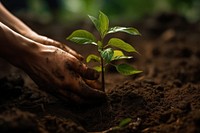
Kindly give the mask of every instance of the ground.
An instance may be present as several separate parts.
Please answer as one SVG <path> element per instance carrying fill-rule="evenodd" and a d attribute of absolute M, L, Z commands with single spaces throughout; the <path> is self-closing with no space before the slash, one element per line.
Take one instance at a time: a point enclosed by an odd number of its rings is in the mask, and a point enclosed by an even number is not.
<path fill-rule="evenodd" d="M 116 34 L 121 38 L 132 44 L 140 53 L 140 55 L 134 55 L 135 57 L 132 61 L 126 61 L 144 72 L 137 75 L 125 77 L 120 75 L 110 66 L 106 78 L 106 92 L 108 97 L 106 102 L 101 104 L 90 106 L 82 106 L 65 103 L 54 97 L 41 91 L 30 79 L 24 72 L 10 65 L 6 61 L 2 60 L 0 64 L 1 71 L 0 82 L 0 133 L 14 132 L 45 133 L 108 133 L 147 133 L 151 132 L 160 133 L 196 133 L 200 132 L 200 49 L 200 23 L 190 23 L 183 18 L 175 14 L 162 14 L 152 17 L 146 17 L 144 20 L 137 23 L 128 23 L 141 31 L 142 36 L 133 37 L 125 34 Z M 41 30 L 41 25 L 33 25 L 32 28 L 51 37 L 61 41 L 77 27 L 88 28 L 88 23 L 82 23 L 74 28 L 66 28 L 60 25 L 51 25 Z M 80 46 L 69 45 L 85 56 L 88 52 Z M 126 118 L 131 118 L 130 122 L 124 126 L 119 127 L 119 123 Z"/>

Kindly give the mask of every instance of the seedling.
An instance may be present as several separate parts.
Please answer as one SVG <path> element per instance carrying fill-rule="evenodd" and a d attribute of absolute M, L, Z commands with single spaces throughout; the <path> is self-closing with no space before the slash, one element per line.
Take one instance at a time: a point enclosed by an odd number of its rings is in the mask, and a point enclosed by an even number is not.
<path fill-rule="evenodd" d="M 117 65 L 113 63 L 113 61 L 125 59 L 130 59 L 134 57 L 130 56 L 126 56 L 123 52 L 124 51 L 132 53 L 138 53 L 133 46 L 129 44 L 118 38 L 110 38 L 108 42 L 106 44 L 105 41 L 105 37 L 109 34 L 115 33 L 118 32 L 122 32 L 127 33 L 131 35 L 141 35 L 139 31 L 137 29 L 130 27 L 122 27 L 118 26 L 109 28 L 109 20 L 107 16 L 102 12 L 100 10 L 98 18 L 89 15 L 90 20 L 91 20 L 96 28 L 100 35 L 99 39 L 98 39 L 90 32 L 86 30 L 77 30 L 72 33 L 67 39 L 78 44 L 89 44 L 94 45 L 97 47 L 98 55 L 91 54 L 87 56 L 86 61 L 88 64 L 91 60 L 92 61 L 98 62 L 98 65 L 94 67 L 94 69 L 101 73 L 102 90 L 105 90 L 105 80 L 104 75 L 106 68 L 106 66 L 110 64 L 114 66 L 118 72 L 124 75 L 130 75 L 140 73 L 142 72 L 138 70 L 127 64 L 123 63 Z"/>

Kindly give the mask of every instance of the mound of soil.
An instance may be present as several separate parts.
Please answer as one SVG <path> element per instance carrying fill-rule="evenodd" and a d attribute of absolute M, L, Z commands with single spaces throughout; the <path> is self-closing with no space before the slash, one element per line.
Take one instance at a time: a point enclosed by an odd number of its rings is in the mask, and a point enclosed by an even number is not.
<path fill-rule="evenodd" d="M 200 49 L 200 23 L 190 24 L 182 17 L 172 14 L 162 14 L 157 16 L 148 18 L 141 22 L 133 25 L 141 31 L 143 37 L 133 37 L 122 34 L 117 34 L 119 37 L 135 45 L 134 46 L 142 55 L 135 55 L 136 58 L 128 62 L 144 72 L 142 74 L 126 77 L 119 75 L 111 66 L 107 75 L 106 87 L 107 86 L 106 92 L 108 97 L 107 102 L 93 106 L 82 106 L 65 103 L 54 97 L 41 91 L 30 79 L 26 74 L 1 60 L 0 95 L 0 133 L 14 132 L 39 133 L 105 133 L 133 133 L 138 132 L 147 133 L 151 132 L 166 133 L 196 133 L 200 132 Z M 52 28 L 44 29 L 44 33 L 51 37 L 64 38 L 71 33 L 71 29 L 67 29 L 60 26 L 55 27 L 55 23 Z M 73 47 L 82 54 L 86 55 L 88 51 L 82 51 L 81 47 Z M 65 30 L 62 32 L 50 33 L 54 27 L 58 31 Z M 125 118 L 130 118 L 126 124 Z M 125 124 L 122 126 L 120 122 Z"/>

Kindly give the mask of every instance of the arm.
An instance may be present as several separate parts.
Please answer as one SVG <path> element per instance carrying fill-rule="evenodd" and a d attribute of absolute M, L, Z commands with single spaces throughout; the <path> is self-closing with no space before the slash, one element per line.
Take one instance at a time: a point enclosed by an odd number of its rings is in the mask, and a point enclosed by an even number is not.
<path fill-rule="evenodd" d="M 82 56 L 73 50 L 66 46 L 66 45 L 54 40 L 44 36 L 40 35 L 35 32 L 20 20 L 9 12 L 2 4 L 0 1 L 0 21 L 9 27 L 13 30 L 30 39 L 35 41 L 39 43 L 41 43 L 45 45 L 50 45 L 55 46 L 64 50 L 70 53 L 79 59 L 82 60 L 83 58 Z"/>
<path fill-rule="evenodd" d="M 13 64 L 17 66 L 19 66 L 20 62 L 19 65 L 16 61 L 21 58 L 21 59 L 25 58 L 23 56 L 27 54 L 28 55 L 30 55 L 34 51 L 38 50 L 39 46 L 38 48 L 39 45 L 35 45 L 34 43 L 27 43 L 29 42 L 33 42 L 33 41 L 25 37 L 14 31 L 1 22 L 0 23 L 0 56 L 6 59 L 12 63 Z"/>
<path fill-rule="evenodd" d="M 0 1 L 0 21 L 7 25 L 8 26 L 12 29 L 23 35 L 28 35 L 29 33 L 33 34 L 37 34 L 34 32 L 26 25 L 20 20 L 9 12 L 2 4 Z"/>

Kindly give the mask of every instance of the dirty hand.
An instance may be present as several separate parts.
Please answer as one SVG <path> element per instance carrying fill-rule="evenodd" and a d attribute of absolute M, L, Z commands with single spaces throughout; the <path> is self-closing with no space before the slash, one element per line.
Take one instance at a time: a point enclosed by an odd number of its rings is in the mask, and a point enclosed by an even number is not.
<path fill-rule="evenodd" d="M 72 54 L 54 46 L 44 45 L 27 38 L 13 31 L 9 28 L 4 25 L 5 24 L 0 23 L 0 42 L 1 40 L 0 49 L 0 56 L 7 60 L 12 64 L 20 68 L 26 72 L 40 88 L 51 94 L 64 100 L 71 100 L 77 103 L 88 103 L 100 101 L 105 100 L 106 96 L 104 92 L 98 90 L 99 87 L 93 79 L 97 79 L 99 75 L 94 70 L 90 69 Z M 87 82 L 91 80 L 94 82 Z"/>
<path fill-rule="evenodd" d="M 38 52 L 35 57 L 29 59 L 28 63 L 24 69 L 35 82 L 43 89 L 45 89 L 45 91 L 50 93 L 65 100 L 69 99 L 77 103 L 86 103 L 95 102 L 95 100 L 103 100 L 105 98 L 105 94 L 101 91 L 99 90 L 99 86 L 94 84 L 96 83 L 94 82 L 86 82 L 89 80 L 94 80 L 98 78 L 99 74 L 95 71 L 94 70 L 89 68 L 84 64 L 79 61 L 75 56 L 60 49 L 53 46 L 41 46 L 39 51 Z M 90 88 L 92 87 L 90 86 L 94 87 L 96 88 Z"/>
<path fill-rule="evenodd" d="M 24 36 L 30 39 L 35 41 L 36 42 L 46 45 L 49 45 L 57 47 L 71 54 L 77 58 L 77 59 L 82 60 L 83 60 L 83 57 L 75 51 L 70 48 L 66 45 L 57 41 L 54 40 L 45 36 L 37 34 L 37 33 L 31 30 L 29 31 L 28 32 L 24 34 Z"/>

